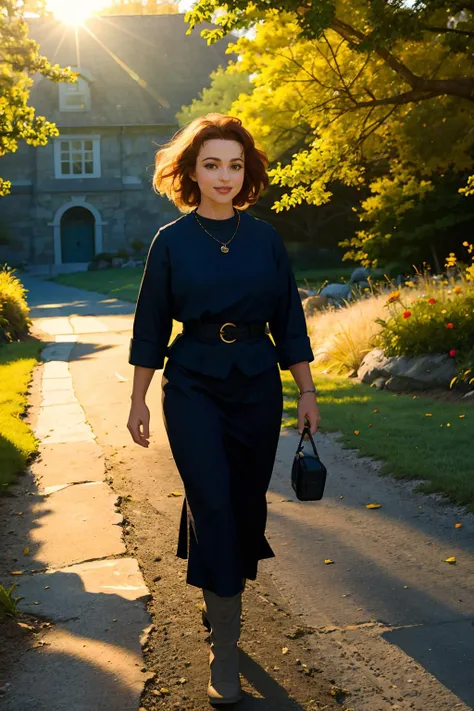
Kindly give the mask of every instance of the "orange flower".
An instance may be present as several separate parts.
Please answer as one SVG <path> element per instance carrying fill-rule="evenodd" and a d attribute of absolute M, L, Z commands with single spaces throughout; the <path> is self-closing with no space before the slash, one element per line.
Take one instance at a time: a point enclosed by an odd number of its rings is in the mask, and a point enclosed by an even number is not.
<path fill-rule="evenodd" d="M 388 298 L 387 303 L 392 303 L 399 300 L 400 296 L 400 291 L 395 291 L 390 294 Z"/>
<path fill-rule="evenodd" d="M 436 303 L 436 299 L 432 298 L 430 298 L 429 300 L 428 298 L 428 303 L 432 305 Z"/>
<path fill-rule="evenodd" d="M 403 318 L 406 319 L 410 317 L 411 315 L 411 311 L 408 311 L 408 310 L 403 313 Z"/>
<path fill-rule="evenodd" d="M 455 286 L 454 288 L 453 286 L 453 293 L 458 294 L 462 293 L 463 289 L 459 286 Z"/>
<path fill-rule="evenodd" d="M 445 327 L 449 329 L 453 329 L 454 328 L 454 324 L 450 322 L 448 323 L 447 323 Z"/>

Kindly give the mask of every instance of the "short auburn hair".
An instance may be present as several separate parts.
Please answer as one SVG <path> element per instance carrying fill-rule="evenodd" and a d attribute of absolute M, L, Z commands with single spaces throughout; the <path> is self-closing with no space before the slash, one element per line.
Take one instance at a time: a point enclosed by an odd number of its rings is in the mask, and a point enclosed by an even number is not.
<path fill-rule="evenodd" d="M 252 135 L 242 126 L 242 122 L 239 118 L 217 113 L 209 113 L 193 120 L 174 135 L 172 139 L 156 152 L 153 185 L 154 191 L 169 198 L 183 213 L 200 204 L 201 194 L 199 186 L 188 174 L 195 169 L 198 154 L 203 142 L 213 139 L 236 140 L 244 147 L 244 179 L 241 191 L 233 198 L 233 205 L 244 208 L 257 203 L 260 192 L 268 187 L 269 179 L 266 170 L 269 163 L 266 153 L 256 147 Z"/>

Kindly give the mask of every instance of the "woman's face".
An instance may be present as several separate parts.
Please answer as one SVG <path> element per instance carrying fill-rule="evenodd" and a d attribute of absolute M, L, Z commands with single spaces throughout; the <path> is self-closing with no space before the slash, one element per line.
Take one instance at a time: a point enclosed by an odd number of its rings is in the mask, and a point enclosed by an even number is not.
<path fill-rule="evenodd" d="M 195 170 L 189 176 L 197 182 L 202 195 L 218 204 L 232 203 L 233 198 L 239 193 L 243 185 L 245 168 L 244 161 L 244 150 L 242 145 L 235 140 L 211 139 L 202 144 L 197 157 Z M 225 191 L 220 191 L 219 188 L 229 188 Z"/>

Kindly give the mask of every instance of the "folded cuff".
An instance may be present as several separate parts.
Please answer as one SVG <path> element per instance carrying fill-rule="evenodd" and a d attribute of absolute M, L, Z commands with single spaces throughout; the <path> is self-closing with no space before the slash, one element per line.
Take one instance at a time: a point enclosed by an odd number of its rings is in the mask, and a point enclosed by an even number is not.
<path fill-rule="evenodd" d="M 156 343 L 131 338 L 129 348 L 129 364 L 147 368 L 162 369 L 163 367 L 167 349 L 161 347 Z"/>
<path fill-rule="evenodd" d="M 312 362 L 314 359 L 314 355 L 311 346 L 310 340 L 308 336 L 302 336 L 290 340 L 283 346 L 277 347 L 278 357 L 280 368 L 284 370 L 297 363 L 304 361 Z"/>

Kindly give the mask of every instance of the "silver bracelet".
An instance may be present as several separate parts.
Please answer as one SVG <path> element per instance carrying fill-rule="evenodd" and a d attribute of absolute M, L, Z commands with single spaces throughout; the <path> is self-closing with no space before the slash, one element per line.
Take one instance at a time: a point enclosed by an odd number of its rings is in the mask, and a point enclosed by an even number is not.
<path fill-rule="evenodd" d="M 312 392 L 316 394 L 317 392 L 317 391 L 314 387 L 313 389 L 309 389 L 301 391 L 299 397 L 303 396 L 301 395 L 307 392 Z"/>

